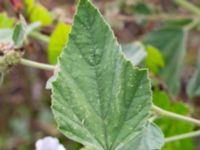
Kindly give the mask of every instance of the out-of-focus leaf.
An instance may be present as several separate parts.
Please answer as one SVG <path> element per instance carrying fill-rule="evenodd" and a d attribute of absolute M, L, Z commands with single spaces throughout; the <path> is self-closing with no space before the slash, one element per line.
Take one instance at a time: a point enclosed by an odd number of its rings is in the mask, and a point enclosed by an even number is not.
<path fill-rule="evenodd" d="M 35 4 L 35 0 L 24 0 L 27 7 L 29 13 L 30 13 L 32 9 L 33 9 Z"/>
<path fill-rule="evenodd" d="M 124 150 L 161 150 L 162 146 L 163 147 L 165 139 L 164 140 L 164 136 L 161 130 L 157 126 L 157 125 L 150 123 L 148 123 L 143 131 L 143 133 L 141 134 L 128 144 L 127 143 L 127 148 L 125 145 Z"/>
<path fill-rule="evenodd" d="M 135 13 L 137 13 L 147 15 L 151 14 L 151 10 L 147 4 L 139 2 L 140 3 L 136 3 L 133 7 Z"/>
<path fill-rule="evenodd" d="M 176 95 L 179 93 L 180 87 L 180 75 L 183 62 L 183 59 L 185 55 L 186 47 L 186 33 L 183 29 L 179 28 L 161 28 L 150 33 L 144 40 L 146 44 L 148 44 L 152 45 L 158 49 L 159 49 L 165 61 L 165 67 L 164 67 L 158 72 L 161 77 L 165 82 L 168 87 L 171 94 Z"/>
<path fill-rule="evenodd" d="M 41 23 L 39 22 L 34 22 L 34 23 L 27 25 L 26 32 L 27 35 L 33 31 L 34 30 L 41 26 Z"/>
<path fill-rule="evenodd" d="M 0 28 L 9 28 L 13 27 L 15 20 L 14 18 L 9 18 L 5 12 L 1 13 L 0 14 Z"/>
<path fill-rule="evenodd" d="M 135 65 L 137 66 L 138 65 L 143 61 L 147 54 L 145 50 L 145 49 L 144 45 L 139 42 L 137 42 L 130 44 L 122 45 L 122 49 L 124 53 L 127 58 L 128 59 Z"/>
<path fill-rule="evenodd" d="M 48 47 L 48 59 L 51 64 L 55 64 L 57 63 L 57 59 L 65 45 L 68 41 L 68 37 L 71 30 L 71 25 L 68 25 L 62 22 L 59 22 L 52 34 L 50 38 L 49 46 Z"/>
<path fill-rule="evenodd" d="M 187 87 L 187 93 L 190 98 L 192 98 L 200 96 L 200 56 L 199 54 L 198 61 L 197 69 L 196 71 L 192 78 L 189 82 L 188 86 Z"/>
<path fill-rule="evenodd" d="M 11 42 L 12 44 L 13 40 L 12 42 L 13 29 L 0 29 L 0 42 L 6 43 L 10 43 Z"/>
<path fill-rule="evenodd" d="M 13 117 L 9 119 L 9 124 L 8 124 L 10 131 L 12 134 L 12 139 L 15 135 L 15 139 L 17 137 L 21 137 L 21 139 L 26 140 L 24 139 L 29 139 L 31 137 L 29 128 L 30 114 L 31 112 L 27 107 L 23 106 L 18 106 L 18 110 L 17 108 L 16 113 L 17 116 L 13 116 Z"/>
<path fill-rule="evenodd" d="M 25 39 L 27 35 L 27 25 L 23 17 L 21 15 L 20 20 L 20 21 L 15 27 L 13 33 L 12 39 L 15 45 L 15 47 L 20 47 L 22 46 Z"/>
<path fill-rule="evenodd" d="M 124 147 L 132 140 L 140 134 L 141 134 L 147 122 L 151 105 L 151 88 L 146 69 L 139 69 L 133 66 L 131 62 L 124 58 L 119 45 L 114 37 L 110 27 L 107 25 L 97 9 L 87 0 L 81 0 L 79 4 L 78 11 L 75 16 L 72 31 L 69 36 L 69 41 L 66 48 L 64 48 L 58 63 L 60 68 L 56 80 L 52 85 L 52 108 L 54 116 L 59 126 L 59 130 L 69 138 L 81 143 L 100 150 L 124 150 Z"/>
<path fill-rule="evenodd" d="M 41 22 L 41 24 L 45 26 L 50 25 L 51 25 L 53 21 L 51 16 L 47 9 L 38 2 L 36 2 L 33 0 L 25 0 L 26 5 L 28 10 L 29 18 L 31 22 L 39 22 L 37 21 Z"/>
<path fill-rule="evenodd" d="M 193 20 L 191 19 L 183 19 L 179 20 L 170 20 L 166 21 L 164 26 L 169 27 L 183 27 L 191 23 L 192 23 Z"/>
<path fill-rule="evenodd" d="M 150 70 L 156 74 L 157 74 L 160 68 L 164 67 L 165 63 L 164 62 L 163 56 L 162 55 L 158 49 L 150 45 L 148 45 L 146 46 L 147 56 L 145 60 L 145 63 Z"/>
<path fill-rule="evenodd" d="M 190 114 L 190 112 L 189 107 L 185 104 L 181 102 L 175 102 L 173 103 L 165 92 L 160 91 L 156 90 L 153 94 L 153 101 L 156 105 L 169 111 L 170 111 L 186 116 Z M 191 124 L 176 120 L 175 122 L 172 120 L 168 118 L 161 118 L 157 120 L 156 119 L 156 124 L 161 128 L 164 133 L 165 137 L 168 137 L 193 131 L 194 127 L 192 124 Z M 164 146 L 163 150 L 193 150 L 194 148 L 194 143 L 192 139 L 191 137 L 191 139 L 187 139 L 178 141 L 173 141 L 175 142 L 168 143 Z"/>
<path fill-rule="evenodd" d="M 15 42 L 13 41 L 15 38 L 16 42 L 24 42 L 22 41 L 18 41 L 18 36 L 23 38 L 27 36 L 27 34 L 28 34 L 34 30 L 35 28 L 39 27 L 39 23 L 35 23 L 31 24 L 26 27 L 21 27 L 24 26 L 20 23 L 16 25 L 15 30 L 15 36 L 12 28 L 6 29 L 0 29 L 0 42 L 7 43 L 11 43 Z M 26 33 L 26 34 L 24 33 L 20 33 L 24 31 L 25 31 Z M 27 28 L 22 30 L 21 30 L 22 28 Z"/>
<path fill-rule="evenodd" d="M 40 23 L 38 22 L 33 23 L 29 25 L 27 25 L 23 17 L 21 15 L 20 20 L 20 22 L 16 25 L 13 32 L 12 39 L 15 45 L 15 47 L 20 47 L 22 46 L 24 41 L 25 41 L 29 33 L 30 33 L 36 28 L 40 26 Z"/>

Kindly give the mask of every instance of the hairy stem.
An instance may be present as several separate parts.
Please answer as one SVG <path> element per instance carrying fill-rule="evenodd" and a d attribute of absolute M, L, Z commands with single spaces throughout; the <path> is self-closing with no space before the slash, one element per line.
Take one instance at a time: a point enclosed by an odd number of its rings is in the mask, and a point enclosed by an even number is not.
<path fill-rule="evenodd" d="M 200 136 L 200 131 L 198 130 L 199 131 L 195 131 L 187 133 L 174 136 L 166 138 L 165 141 L 165 143 L 172 142 L 179 140 L 190 138 L 191 138 L 195 137 Z"/>
<path fill-rule="evenodd" d="M 191 3 L 185 0 L 174 0 L 175 3 L 182 7 L 186 9 L 194 14 L 195 14 L 199 16 L 200 16 L 200 9 Z"/>
<path fill-rule="evenodd" d="M 173 119 L 182 121 L 194 124 L 200 126 L 200 120 L 195 119 L 190 117 L 184 116 L 171 112 L 165 110 L 157 106 L 154 105 L 153 104 L 152 109 L 156 114 L 157 115 L 168 117 Z"/>
<path fill-rule="evenodd" d="M 31 67 L 41 69 L 52 71 L 54 71 L 56 68 L 56 66 L 42 63 L 37 62 L 25 59 L 21 59 L 20 62 L 20 64 Z"/>

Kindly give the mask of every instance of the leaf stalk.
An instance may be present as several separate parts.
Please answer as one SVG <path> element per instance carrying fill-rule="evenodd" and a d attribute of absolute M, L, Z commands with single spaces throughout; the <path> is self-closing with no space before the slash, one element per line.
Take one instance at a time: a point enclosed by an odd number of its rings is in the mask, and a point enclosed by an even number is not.
<path fill-rule="evenodd" d="M 173 119 L 182 121 L 194 124 L 195 125 L 200 126 L 200 120 L 195 119 L 190 117 L 185 116 L 175 113 L 165 110 L 155 105 L 154 106 L 153 104 L 152 109 L 156 114 L 157 115 L 158 115 L 171 118 Z"/>
<path fill-rule="evenodd" d="M 41 69 L 50 71 L 54 71 L 56 68 L 56 66 L 55 65 L 51 65 L 37 62 L 25 59 L 22 58 L 20 61 L 20 64 L 31 67 Z"/>

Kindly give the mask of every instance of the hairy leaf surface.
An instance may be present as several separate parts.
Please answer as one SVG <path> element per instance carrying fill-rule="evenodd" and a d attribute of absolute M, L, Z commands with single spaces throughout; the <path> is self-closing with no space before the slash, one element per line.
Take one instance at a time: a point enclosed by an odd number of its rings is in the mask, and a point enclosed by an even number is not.
<path fill-rule="evenodd" d="M 125 146 L 124 146 L 123 150 L 159 150 L 163 147 L 164 143 L 164 136 L 161 130 L 155 124 L 151 123 L 147 123 L 147 124 L 143 130 L 143 132 L 135 138 L 135 139 Z"/>
<path fill-rule="evenodd" d="M 142 133 L 147 121 L 148 113 L 151 106 L 151 96 L 150 83 L 147 76 L 147 70 L 133 67 L 130 61 L 126 60 L 109 26 L 104 21 L 104 20 L 96 8 L 87 0 L 81 0 L 79 4 L 78 11 L 74 18 L 74 22 L 67 46 L 63 50 L 59 62 L 60 71 L 58 72 L 56 81 L 53 82 L 52 87 L 52 96 L 53 100 L 52 105 L 53 114 L 58 124 L 60 131 L 69 138 L 81 143 L 95 148 L 99 150 L 123 150 L 123 147 L 135 138 Z"/>

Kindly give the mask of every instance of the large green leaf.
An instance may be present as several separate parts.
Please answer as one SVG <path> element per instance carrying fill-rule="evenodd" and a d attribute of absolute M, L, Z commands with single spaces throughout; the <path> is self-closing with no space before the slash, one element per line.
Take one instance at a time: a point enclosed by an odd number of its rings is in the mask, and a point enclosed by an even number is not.
<path fill-rule="evenodd" d="M 156 105 L 165 109 L 182 115 L 186 115 L 190 114 L 190 112 L 189 107 L 185 104 L 181 102 L 172 102 L 167 94 L 164 92 L 156 90 L 153 94 L 153 101 Z M 194 126 L 189 123 L 187 123 L 180 121 L 174 121 L 168 118 L 164 118 L 159 118 L 156 122 L 161 128 L 164 133 L 166 137 L 174 136 L 178 134 L 181 134 L 193 131 L 194 127 Z M 175 141 L 170 143 L 166 143 L 165 148 L 164 146 L 163 150 L 193 150 L 194 148 L 194 143 L 192 139 L 184 139 L 186 140 Z"/>
<path fill-rule="evenodd" d="M 117 42 L 109 26 L 105 23 L 103 18 L 95 7 L 87 0 L 81 0 L 75 17 L 74 22 L 67 46 L 64 48 L 58 63 L 59 65 L 59 71 L 56 80 L 52 84 L 52 108 L 54 116 L 61 132 L 69 138 L 81 143 L 95 148 L 99 150 L 123 150 L 125 146 L 136 137 L 141 134 L 146 124 L 149 111 L 151 107 L 151 89 L 149 80 L 147 76 L 147 70 L 143 69 L 139 69 L 132 66 L 131 62 L 125 59 Z"/>
<path fill-rule="evenodd" d="M 177 95 L 180 89 L 180 78 L 181 68 L 183 63 L 183 59 L 185 54 L 186 35 L 184 30 L 180 28 L 162 28 L 152 32 L 146 37 L 145 42 L 145 43 L 150 44 L 159 49 L 164 58 L 165 62 L 165 67 L 161 69 L 159 73 L 161 77 L 165 82 L 168 86 L 169 90 L 173 95 Z"/>
<path fill-rule="evenodd" d="M 190 80 L 188 85 L 187 88 L 187 93 L 190 98 L 192 98 L 200 96 L 200 54 L 199 56 L 197 69 L 191 80 Z"/>

